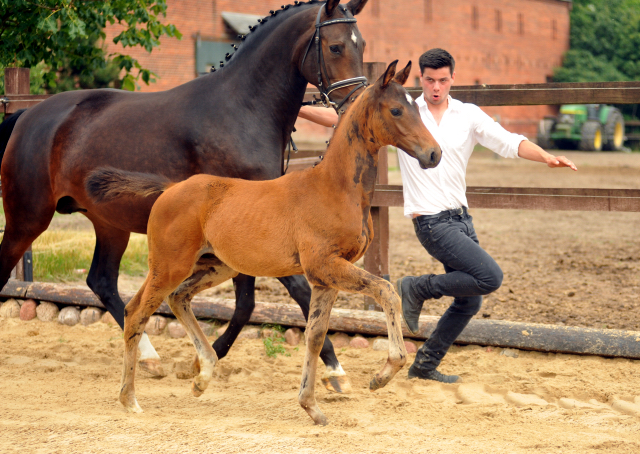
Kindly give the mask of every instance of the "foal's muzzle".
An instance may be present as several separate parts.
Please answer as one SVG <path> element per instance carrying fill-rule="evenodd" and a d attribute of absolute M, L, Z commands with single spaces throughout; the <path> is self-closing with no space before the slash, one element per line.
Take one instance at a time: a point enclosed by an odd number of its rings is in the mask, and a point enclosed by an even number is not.
<path fill-rule="evenodd" d="M 425 152 L 420 152 L 416 153 L 417 158 L 419 162 L 420 167 L 423 169 L 433 168 L 439 164 L 441 157 L 441 152 L 440 148 L 436 147 L 431 147 Z"/>

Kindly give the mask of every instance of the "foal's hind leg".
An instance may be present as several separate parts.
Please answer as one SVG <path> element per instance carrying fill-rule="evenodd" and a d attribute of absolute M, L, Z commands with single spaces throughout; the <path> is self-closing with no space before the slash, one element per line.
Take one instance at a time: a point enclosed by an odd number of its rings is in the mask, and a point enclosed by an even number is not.
<path fill-rule="evenodd" d="M 190 302 L 194 295 L 201 291 L 221 283 L 239 274 L 225 265 L 214 256 L 203 256 L 197 263 L 192 275 L 179 286 L 168 298 L 168 303 L 172 310 L 187 332 L 196 350 L 199 372 L 192 385 L 192 393 L 198 398 L 208 386 L 213 373 L 213 368 L 218 358 L 215 352 L 202 331 L 191 309 Z"/>
<path fill-rule="evenodd" d="M 118 229 L 105 225 L 89 216 L 87 216 L 93 223 L 96 235 L 96 243 L 92 262 L 87 279 L 87 284 L 100 300 L 122 329 L 124 329 L 124 311 L 125 305 L 118 292 L 118 282 L 120 262 L 129 242 L 130 232 Z M 162 367 L 159 356 L 150 342 L 147 334 L 143 333 L 139 342 L 140 354 L 139 362 L 141 369 L 155 377 L 162 377 L 166 375 Z"/>
<path fill-rule="evenodd" d="M 321 378 L 323 385 L 330 391 L 341 393 L 349 392 L 351 389 L 351 384 L 335 354 L 334 348 L 329 338 L 325 336 L 320 356 L 326 367 L 325 372 Z M 300 275 L 277 278 L 287 289 L 292 298 L 297 302 L 301 309 L 306 320 L 309 318 L 309 308 L 311 296 L 311 289 L 305 277 Z"/>

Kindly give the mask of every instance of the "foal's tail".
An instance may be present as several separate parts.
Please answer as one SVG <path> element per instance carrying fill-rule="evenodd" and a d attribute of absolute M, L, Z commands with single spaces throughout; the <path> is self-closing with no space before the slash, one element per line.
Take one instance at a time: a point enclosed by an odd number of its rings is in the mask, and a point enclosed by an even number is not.
<path fill-rule="evenodd" d="M 121 196 L 139 196 L 143 197 L 154 196 L 158 196 L 168 188 L 172 183 L 169 179 L 163 176 L 154 174 L 127 171 L 118 169 L 111 167 L 100 167 L 89 173 L 85 181 L 85 188 L 89 196 L 97 203 L 107 202 L 112 200 Z"/>
<path fill-rule="evenodd" d="M 11 134 L 20 115 L 26 111 L 26 109 L 22 109 L 17 111 L 0 124 L 0 163 L 1 163 Z"/>

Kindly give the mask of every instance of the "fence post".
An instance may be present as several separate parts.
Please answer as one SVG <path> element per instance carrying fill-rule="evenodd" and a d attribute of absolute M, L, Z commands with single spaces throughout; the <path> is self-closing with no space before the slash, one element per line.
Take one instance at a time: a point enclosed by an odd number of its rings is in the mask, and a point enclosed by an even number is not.
<path fill-rule="evenodd" d="M 30 94 L 30 68 L 4 68 L 5 82 L 5 95 L 10 99 L 11 95 L 26 95 Z M 18 280 L 29 281 L 33 281 L 32 249 L 31 244 L 10 275 Z"/>
<path fill-rule="evenodd" d="M 373 223 L 374 237 L 364 257 L 364 267 L 366 271 L 389 280 L 389 207 L 371 207 L 371 214 Z M 385 146 L 379 151 L 377 184 L 388 184 L 388 153 Z M 364 72 L 370 84 L 374 83 L 384 72 L 386 68 L 386 64 L 382 62 L 373 62 L 371 63 L 364 63 Z M 364 296 L 364 310 L 382 310 L 372 298 Z"/>

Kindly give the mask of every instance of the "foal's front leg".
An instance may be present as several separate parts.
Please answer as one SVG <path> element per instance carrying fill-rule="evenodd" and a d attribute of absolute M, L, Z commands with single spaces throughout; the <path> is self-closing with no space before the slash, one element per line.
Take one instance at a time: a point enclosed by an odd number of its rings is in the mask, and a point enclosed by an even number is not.
<path fill-rule="evenodd" d="M 315 378 L 319 354 L 322 348 L 329 324 L 329 318 L 332 307 L 338 292 L 338 290 L 326 287 L 318 286 L 313 286 L 310 307 L 310 314 L 305 332 L 307 349 L 303 366 L 301 386 L 299 393 L 299 402 L 316 424 L 325 425 L 329 422 L 317 405 L 315 398 Z"/>

